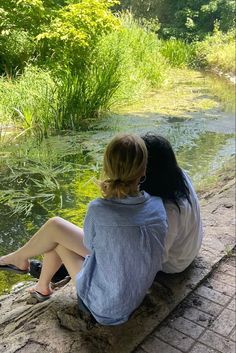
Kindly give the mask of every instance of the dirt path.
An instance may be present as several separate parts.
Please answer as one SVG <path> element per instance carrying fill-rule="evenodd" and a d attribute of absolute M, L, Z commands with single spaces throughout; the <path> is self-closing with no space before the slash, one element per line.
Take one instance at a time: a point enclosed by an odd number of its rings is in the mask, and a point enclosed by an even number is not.
<path fill-rule="evenodd" d="M 202 215 L 205 231 L 205 236 L 201 252 L 192 266 L 182 274 L 159 277 L 154 283 L 142 305 L 135 313 L 126 324 L 114 327 L 106 327 L 95 325 L 87 318 L 82 317 L 77 308 L 75 291 L 70 284 L 56 292 L 52 299 L 41 304 L 31 305 L 26 303 L 27 295 L 24 289 L 10 295 L 0 298 L 0 338 L 0 352 L 11 353 L 37 353 L 42 352 L 49 353 L 125 353 L 131 352 L 181 301 L 209 275 L 215 265 L 222 257 L 227 256 L 235 244 L 235 226 L 234 222 L 235 214 L 235 183 L 232 168 L 230 173 L 222 174 L 219 181 L 215 187 L 201 195 Z"/>

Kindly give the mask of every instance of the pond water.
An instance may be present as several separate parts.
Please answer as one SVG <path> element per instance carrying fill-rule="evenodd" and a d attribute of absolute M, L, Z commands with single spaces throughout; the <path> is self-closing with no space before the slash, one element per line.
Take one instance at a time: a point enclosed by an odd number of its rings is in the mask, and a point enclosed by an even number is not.
<path fill-rule="evenodd" d="M 170 140 L 176 152 L 180 166 L 188 171 L 196 184 L 221 167 L 235 152 L 235 104 L 234 87 L 226 82 L 203 74 L 199 74 L 194 81 L 182 80 L 178 83 L 192 92 L 191 101 L 187 102 L 189 109 L 185 106 L 180 110 L 177 102 L 172 110 L 160 112 L 157 103 L 160 96 L 158 92 L 147 97 L 137 105 L 107 117 L 100 121 L 90 131 L 70 134 L 66 133 L 62 135 L 52 137 L 40 143 L 31 140 L 14 140 L 3 148 L 0 155 L 1 188 L 0 193 L 0 255 L 16 249 L 19 245 L 24 243 L 48 218 L 54 215 L 59 215 L 82 226 L 88 202 L 100 195 L 94 180 L 99 174 L 104 147 L 114 134 L 120 132 L 132 132 L 140 134 L 144 134 L 149 131 L 156 132 Z M 11 284 L 17 281 L 17 276 L 11 276 L 0 273 L 0 292 Z M 210 108 L 196 108 L 196 103 L 204 100 L 211 101 Z M 194 110 L 192 107 L 194 101 Z"/>

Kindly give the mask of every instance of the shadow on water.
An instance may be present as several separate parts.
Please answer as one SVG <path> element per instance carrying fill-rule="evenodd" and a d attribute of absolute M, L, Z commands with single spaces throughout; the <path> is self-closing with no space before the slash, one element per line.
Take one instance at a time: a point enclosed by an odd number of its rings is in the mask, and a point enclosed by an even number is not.
<path fill-rule="evenodd" d="M 148 111 L 131 108 L 133 112 L 127 112 L 123 114 L 114 114 L 101 120 L 92 130 L 81 133 L 74 133 L 51 137 L 39 144 L 32 140 L 23 140 L 6 145 L 0 153 L 0 171 L 1 175 L 0 198 L 0 255 L 13 250 L 23 243 L 51 216 L 59 215 L 77 224 L 82 226 L 88 202 L 100 195 L 94 179 L 98 177 L 105 145 L 116 132 L 134 132 L 142 135 L 149 131 L 165 136 L 172 144 L 177 154 L 179 164 L 188 171 L 196 183 L 219 168 L 229 157 L 235 153 L 235 106 L 234 87 L 221 80 L 210 77 L 206 77 L 199 82 L 192 82 L 192 88 L 195 92 L 195 99 L 213 99 L 216 106 L 203 110 L 186 112 L 183 116 L 179 115 L 158 113 L 157 109 L 152 107 L 152 103 L 157 99 L 157 95 L 153 94 L 148 103 Z M 13 283 L 19 281 L 19 277 L 10 276 L 0 273 L 0 294 Z M 183 83 L 191 86 L 191 82 Z"/>

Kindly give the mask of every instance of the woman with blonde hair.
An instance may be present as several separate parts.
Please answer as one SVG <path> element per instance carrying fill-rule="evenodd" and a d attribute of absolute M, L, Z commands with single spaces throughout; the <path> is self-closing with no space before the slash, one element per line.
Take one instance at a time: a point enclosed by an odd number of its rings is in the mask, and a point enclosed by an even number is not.
<path fill-rule="evenodd" d="M 139 184 L 146 171 L 147 157 L 147 150 L 144 142 L 139 136 L 131 134 L 122 134 L 114 137 L 105 150 L 103 167 L 104 178 L 100 185 L 103 197 L 90 202 L 85 219 L 83 230 L 71 223 L 59 217 L 54 217 L 44 224 L 39 230 L 24 246 L 12 253 L 0 258 L 0 269 L 23 273 L 29 271 L 29 258 L 44 254 L 43 265 L 39 280 L 35 287 L 30 290 L 31 295 L 42 301 L 49 298 L 52 293 L 50 286 L 51 279 L 63 262 L 75 284 L 78 296 L 80 307 L 92 314 L 99 323 L 106 325 L 116 325 L 127 321 L 130 315 L 141 303 L 156 274 L 161 268 L 165 237 L 167 228 L 166 215 L 161 199 L 139 191 Z"/>

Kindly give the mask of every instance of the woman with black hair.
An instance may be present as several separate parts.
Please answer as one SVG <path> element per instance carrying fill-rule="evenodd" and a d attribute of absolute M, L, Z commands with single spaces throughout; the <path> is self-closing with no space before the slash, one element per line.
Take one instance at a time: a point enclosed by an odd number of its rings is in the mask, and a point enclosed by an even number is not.
<path fill-rule="evenodd" d="M 198 199 L 190 179 L 188 175 L 178 165 L 174 152 L 170 143 L 164 137 L 149 133 L 142 137 L 145 142 L 148 152 L 148 161 L 146 174 L 146 178 L 140 187 L 151 195 L 158 196 L 162 198 L 166 210 L 168 222 L 168 232 L 166 238 L 165 251 L 163 265 L 163 271 L 167 273 L 174 273 L 181 272 L 188 267 L 197 255 L 201 246 L 203 234 L 199 203 Z"/>

